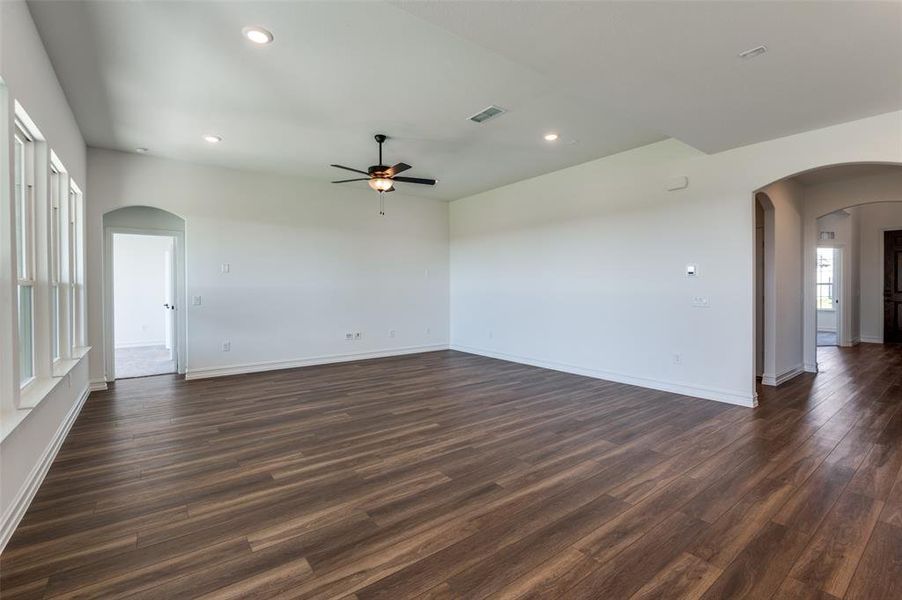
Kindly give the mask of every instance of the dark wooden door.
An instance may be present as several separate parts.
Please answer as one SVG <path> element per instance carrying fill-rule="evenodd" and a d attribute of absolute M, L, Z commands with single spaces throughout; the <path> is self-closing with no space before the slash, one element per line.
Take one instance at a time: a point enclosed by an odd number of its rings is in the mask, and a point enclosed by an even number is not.
<path fill-rule="evenodd" d="M 902 231 L 886 231 L 884 236 L 885 248 L 884 317 L 884 342 L 902 343 Z"/>

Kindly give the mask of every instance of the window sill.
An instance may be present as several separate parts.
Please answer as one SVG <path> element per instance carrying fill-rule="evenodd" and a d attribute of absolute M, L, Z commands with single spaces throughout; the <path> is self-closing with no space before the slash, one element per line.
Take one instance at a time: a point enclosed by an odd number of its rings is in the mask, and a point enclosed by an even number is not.
<path fill-rule="evenodd" d="M 61 359 L 54 363 L 52 371 L 52 378 L 57 379 L 63 377 L 71 371 L 73 367 L 77 365 L 80 359 L 81 358 L 73 358 L 69 359 Z"/>
<path fill-rule="evenodd" d="M 73 350 L 73 358 L 57 361 L 52 377 L 38 378 L 29 383 L 20 396 L 18 407 L 4 411 L 0 420 L 0 441 L 4 440 L 11 432 L 31 414 L 32 410 L 38 406 L 88 353 L 90 346 Z"/>
<path fill-rule="evenodd" d="M 54 377 L 46 377 L 42 378 L 37 378 L 30 383 L 20 394 L 18 406 L 19 410 L 27 410 L 36 407 L 55 387 L 58 382 L 58 378 Z"/>
<path fill-rule="evenodd" d="M 836 310 L 831 308 L 832 309 L 819 309 L 821 308 L 817 309 L 817 312 L 822 313 L 832 313 L 836 312 Z"/>

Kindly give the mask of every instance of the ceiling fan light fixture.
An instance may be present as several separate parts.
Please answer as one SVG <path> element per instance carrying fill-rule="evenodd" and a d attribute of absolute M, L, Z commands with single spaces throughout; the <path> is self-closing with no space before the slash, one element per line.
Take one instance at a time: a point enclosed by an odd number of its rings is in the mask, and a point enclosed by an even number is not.
<path fill-rule="evenodd" d="M 210 134 L 206 134 L 202 137 L 205 141 L 211 144 L 216 144 L 222 141 L 222 137 L 217 135 Z"/>
<path fill-rule="evenodd" d="M 544 140 L 548 142 L 553 142 L 558 140 L 559 138 L 559 134 L 554 132 L 550 132 L 544 135 Z"/>
<path fill-rule="evenodd" d="M 387 191 L 392 188 L 393 184 L 392 180 L 388 178 L 380 177 L 371 178 L 368 182 L 368 185 L 374 190 L 379 192 L 383 192 Z"/>
<path fill-rule="evenodd" d="M 265 45 L 271 43 L 273 40 L 273 34 L 266 29 L 259 26 L 247 26 L 242 29 L 242 32 L 245 38 L 254 43 L 260 45 Z"/>

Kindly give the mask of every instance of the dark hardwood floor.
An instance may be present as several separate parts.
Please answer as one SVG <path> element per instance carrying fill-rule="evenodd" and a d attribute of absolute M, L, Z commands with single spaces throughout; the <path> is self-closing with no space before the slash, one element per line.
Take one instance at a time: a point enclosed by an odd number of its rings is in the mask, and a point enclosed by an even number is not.
<path fill-rule="evenodd" d="M 120 381 L 108 392 L 92 393 L 41 489 L 0 560 L 2 598 L 109 598 L 512 598 L 754 598 L 885 599 L 902 597 L 902 346 L 863 345 L 852 349 L 821 349 L 823 371 L 762 392 L 761 407 L 753 410 L 504 362 L 452 351 L 191 382 L 169 376 Z"/>

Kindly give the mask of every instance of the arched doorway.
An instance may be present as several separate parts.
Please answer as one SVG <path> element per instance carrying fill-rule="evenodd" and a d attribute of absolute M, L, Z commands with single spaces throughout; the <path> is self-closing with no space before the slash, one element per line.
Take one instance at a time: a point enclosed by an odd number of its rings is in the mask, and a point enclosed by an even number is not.
<path fill-rule="evenodd" d="M 164 210 L 146 206 L 128 206 L 103 214 L 104 246 L 104 371 L 107 382 L 118 378 L 173 373 L 184 374 L 186 367 L 186 333 L 185 222 L 183 218 Z"/>
<path fill-rule="evenodd" d="M 827 315 L 839 320 L 830 329 L 835 332 L 837 346 L 851 346 L 863 342 L 883 342 L 882 337 L 858 335 L 857 295 L 855 291 L 861 259 L 856 251 L 860 243 L 867 242 L 869 254 L 866 265 L 872 271 L 883 267 L 882 248 L 879 261 L 875 257 L 878 232 L 882 244 L 883 233 L 871 222 L 863 240 L 844 235 L 832 239 L 834 227 L 818 226 L 825 220 L 847 218 L 858 207 L 890 203 L 902 209 L 902 187 L 902 165 L 891 163 L 855 163 L 827 166 L 788 176 L 755 191 L 754 200 L 756 215 L 756 256 L 764 261 L 764 272 L 773 275 L 770 287 L 756 268 L 755 275 L 755 372 L 763 385 L 779 385 L 801 373 L 818 371 L 818 314 L 834 313 L 826 303 L 836 306 L 835 314 Z M 836 277 L 819 281 L 818 276 L 819 246 L 821 254 L 834 256 Z M 882 279 L 877 287 L 872 276 L 861 294 L 873 305 L 877 295 L 882 296 Z M 884 230 L 902 227 L 902 216 L 894 226 L 885 216 Z M 772 236 L 768 238 L 766 224 L 768 214 L 772 219 Z M 772 371 L 767 357 L 774 357 Z M 759 248 L 760 236 L 764 238 L 763 248 Z"/>

